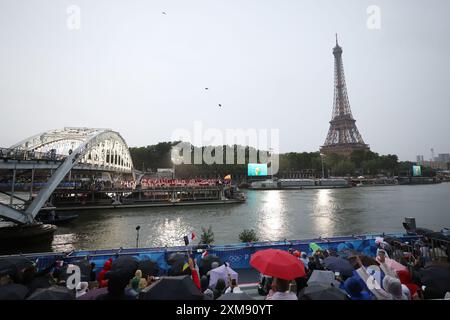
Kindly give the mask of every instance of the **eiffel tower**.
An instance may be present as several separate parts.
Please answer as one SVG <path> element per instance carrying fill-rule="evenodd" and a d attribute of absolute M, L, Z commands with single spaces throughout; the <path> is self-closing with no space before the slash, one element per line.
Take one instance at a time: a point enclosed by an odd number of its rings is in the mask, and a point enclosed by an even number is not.
<path fill-rule="evenodd" d="M 354 150 L 369 150 L 369 145 L 365 144 L 355 124 L 356 120 L 352 117 L 346 86 L 342 58 L 342 49 L 339 45 L 337 35 L 336 36 L 336 45 L 333 50 L 334 60 L 334 96 L 332 120 L 330 122 L 330 127 L 324 145 L 320 147 L 320 152 L 324 154 L 331 154 L 333 153 L 347 157 L 349 157 Z"/>

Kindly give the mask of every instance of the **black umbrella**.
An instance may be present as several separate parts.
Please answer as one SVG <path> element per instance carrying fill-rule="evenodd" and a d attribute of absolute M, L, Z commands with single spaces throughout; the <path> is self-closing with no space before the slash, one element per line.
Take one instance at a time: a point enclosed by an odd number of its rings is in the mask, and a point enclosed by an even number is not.
<path fill-rule="evenodd" d="M 301 291 L 299 294 L 299 300 L 349 300 L 347 294 L 343 291 L 335 287 L 323 284 L 314 283 L 303 289 Z"/>
<path fill-rule="evenodd" d="M 157 276 L 159 272 L 159 268 L 157 263 L 155 261 L 151 260 L 141 260 L 140 262 L 139 260 L 138 269 L 140 269 L 142 272 L 142 276 L 145 278 L 147 278 L 147 276 Z"/>
<path fill-rule="evenodd" d="M 48 288 L 42 289 L 38 289 L 26 300 L 75 300 L 75 290 L 70 290 L 66 287 L 62 286 L 53 286 Z"/>
<path fill-rule="evenodd" d="M 435 240 L 437 240 L 450 241 L 450 237 L 447 236 L 442 233 L 438 232 L 429 232 L 424 234 L 424 237 L 429 238 Z"/>
<path fill-rule="evenodd" d="M 108 294 L 108 288 L 106 287 L 102 287 L 104 288 L 99 288 L 87 291 L 87 293 L 76 299 L 79 300 L 96 300 L 98 296 L 106 294 Z"/>
<path fill-rule="evenodd" d="M 53 278 L 49 275 L 43 275 L 41 276 L 35 276 L 28 285 L 28 287 L 31 293 L 35 292 L 37 289 L 48 288 L 56 284 Z"/>
<path fill-rule="evenodd" d="M 21 300 L 25 299 L 26 295 L 28 294 L 29 290 L 26 286 L 19 284 L 18 284 L 13 283 L 2 286 L 0 286 L 0 300 Z"/>
<path fill-rule="evenodd" d="M 348 260 L 338 257 L 328 256 L 330 257 L 325 258 L 323 262 L 323 263 L 326 268 L 335 272 L 338 272 L 345 277 L 351 277 L 353 273 L 354 268 L 353 267 Z"/>
<path fill-rule="evenodd" d="M 13 279 L 17 277 L 20 272 L 24 269 L 30 268 L 34 265 L 33 261 L 32 261 L 25 257 L 19 256 L 14 256 L 10 257 L 0 258 L 0 275 L 8 275 Z"/>
<path fill-rule="evenodd" d="M 199 264 L 199 268 L 201 275 L 203 275 L 207 273 L 207 272 L 211 270 L 211 266 L 213 262 L 217 262 L 220 266 L 221 264 L 221 259 L 216 255 L 213 254 L 209 255 L 208 253 L 208 255 L 200 260 Z"/>
<path fill-rule="evenodd" d="M 167 262 L 169 265 L 173 265 L 175 263 L 180 261 L 181 260 L 186 261 L 187 259 L 187 258 L 186 254 L 182 253 L 175 252 L 175 253 L 170 254 L 168 258 L 167 257 Z"/>
<path fill-rule="evenodd" d="M 141 291 L 139 299 L 143 300 L 203 300 L 203 295 L 199 289 L 195 285 L 192 279 L 188 276 L 178 276 L 176 277 L 165 277 L 156 282 L 150 286 Z"/>
<path fill-rule="evenodd" d="M 441 299 L 445 296 L 446 292 L 450 292 L 450 268 L 442 266 L 430 266 L 420 270 L 420 279 L 422 284 L 426 286 L 426 290 L 434 291 L 438 297 L 439 295 Z"/>
<path fill-rule="evenodd" d="M 79 281 L 89 282 L 90 280 L 90 275 L 91 267 L 89 261 L 85 259 L 82 260 L 74 261 L 70 263 L 79 267 L 81 275 L 81 280 Z M 67 273 L 67 269 L 70 265 L 64 265 L 60 270 L 58 276 L 58 280 L 60 281 L 62 280 L 66 281 L 69 276 L 74 272 L 72 271 L 71 273 Z"/>
<path fill-rule="evenodd" d="M 251 296 L 244 292 L 240 293 L 227 293 L 220 296 L 217 300 L 254 300 Z"/>
<path fill-rule="evenodd" d="M 137 269 L 138 269 L 139 263 L 137 259 L 131 256 L 120 256 L 114 261 L 113 261 L 110 272 L 115 274 L 116 276 L 121 277 L 128 280 L 133 278 Z"/>
<path fill-rule="evenodd" d="M 184 260 L 179 260 L 173 263 L 170 268 L 167 275 L 172 276 L 191 275 L 191 271 L 189 267 L 186 266 L 187 262 L 183 259 Z"/>

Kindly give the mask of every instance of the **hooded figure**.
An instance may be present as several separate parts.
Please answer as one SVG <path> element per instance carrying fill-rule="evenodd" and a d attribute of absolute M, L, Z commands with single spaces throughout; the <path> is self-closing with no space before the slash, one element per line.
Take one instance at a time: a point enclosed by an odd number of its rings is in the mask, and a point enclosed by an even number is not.
<path fill-rule="evenodd" d="M 214 291 L 214 299 L 216 299 L 220 297 L 223 294 L 226 287 L 225 280 L 221 278 L 220 277 L 217 281 Z"/>
<path fill-rule="evenodd" d="M 205 276 L 202 276 L 200 281 L 201 285 L 201 291 L 204 292 L 208 289 L 209 284 L 209 280 L 207 276 L 203 275 Z"/>
<path fill-rule="evenodd" d="M 112 263 L 112 259 L 110 257 L 104 264 L 103 268 L 99 274 L 98 277 L 99 286 L 100 288 L 105 287 L 107 287 L 108 283 L 108 280 L 105 280 L 105 274 L 111 270 Z"/>
<path fill-rule="evenodd" d="M 402 287 L 402 285 L 399 279 L 386 275 L 383 280 L 383 287 L 385 291 L 392 295 L 393 300 L 408 300 L 408 298 L 404 293 Z"/>

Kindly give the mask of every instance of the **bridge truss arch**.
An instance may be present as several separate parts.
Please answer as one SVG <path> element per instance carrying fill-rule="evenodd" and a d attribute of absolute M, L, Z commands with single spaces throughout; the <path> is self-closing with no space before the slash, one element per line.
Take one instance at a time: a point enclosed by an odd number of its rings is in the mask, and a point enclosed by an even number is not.
<path fill-rule="evenodd" d="M 95 167 L 99 170 L 110 171 L 121 173 L 133 173 L 133 165 L 131 156 L 127 145 L 125 141 L 119 133 L 108 129 L 76 128 L 65 128 L 63 129 L 49 131 L 33 136 L 14 145 L 10 149 L 20 150 L 29 153 L 48 153 L 62 159 L 62 163 L 52 175 L 45 185 L 24 212 L 13 209 L 3 205 L 0 206 L 0 215 L 9 220 L 20 223 L 33 223 L 36 216 L 54 191 L 69 172 L 76 166 L 82 165 Z"/>

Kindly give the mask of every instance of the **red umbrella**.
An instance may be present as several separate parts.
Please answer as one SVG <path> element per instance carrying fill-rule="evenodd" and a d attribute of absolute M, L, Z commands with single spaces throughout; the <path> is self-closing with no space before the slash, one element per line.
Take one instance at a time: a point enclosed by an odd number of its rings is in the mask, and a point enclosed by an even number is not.
<path fill-rule="evenodd" d="M 285 251 L 274 249 L 268 249 L 259 251 L 252 255 L 250 261 L 250 265 L 252 266 L 263 274 L 286 280 L 292 280 L 296 278 L 302 277 L 306 275 L 303 263 L 299 259 Z"/>

